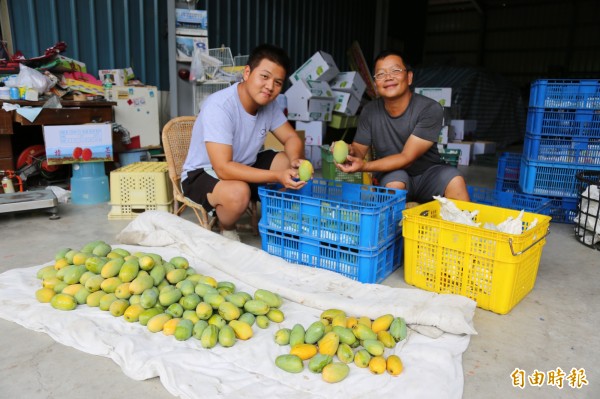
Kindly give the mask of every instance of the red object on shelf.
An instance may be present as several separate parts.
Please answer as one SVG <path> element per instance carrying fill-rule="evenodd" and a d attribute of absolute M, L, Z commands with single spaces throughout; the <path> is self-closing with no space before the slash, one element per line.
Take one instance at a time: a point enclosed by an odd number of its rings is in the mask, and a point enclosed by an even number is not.
<path fill-rule="evenodd" d="M 138 149 L 141 148 L 140 135 L 131 137 L 131 141 L 130 144 L 126 144 L 125 147 L 128 150 Z"/>

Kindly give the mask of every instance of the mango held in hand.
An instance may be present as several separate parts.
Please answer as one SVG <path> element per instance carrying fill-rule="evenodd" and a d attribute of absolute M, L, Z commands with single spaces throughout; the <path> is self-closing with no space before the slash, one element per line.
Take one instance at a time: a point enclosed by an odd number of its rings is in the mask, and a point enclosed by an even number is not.
<path fill-rule="evenodd" d="M 346 162 L 348 154 L 349 154 L 349 148 L 347 143 L 342 140 L 335 142 L 333 150 L 333 157 L 335 162 L 338 163 L 342 163 Z"/>
<path fill-rule="evenodd" d="M 306 160 L 303 160 L 300 165 L 298 171 L 300 181 L 301 180 L 306 182 L 310 180 L 314 172 L 314 170 L 313 166 L 310 161 Z"/>

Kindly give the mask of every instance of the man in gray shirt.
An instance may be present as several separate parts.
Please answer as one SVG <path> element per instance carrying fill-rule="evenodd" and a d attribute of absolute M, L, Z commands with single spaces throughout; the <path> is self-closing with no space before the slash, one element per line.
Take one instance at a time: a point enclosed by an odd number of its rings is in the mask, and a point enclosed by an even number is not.
<path fill-rule="evenodd" d="M 394 51 L 383 51 L 375 60 L 374 78 L 379 97 L 365 106 L 361 113 L 356 134 L 349 150 L 350 154 L 345 163 L 335 165 L 344 172 L 351 173 L 360 171 L 371 172 L 380 186 L 408 190 L 407 200 L 422 203 L 432 201 L 434 194 L 457 200 L 469 201 L 469 197 L 464 179 L 456 168 L 446 164 L 441 159 L 437 149 L 438 136 L 442 126 L 443 108 L 438 102 L 421 95 L 413 93 L 410 88 L 414 74 L 401 53 Z M 376 159 L 367 162 L 363 159 L 371 146 Z"/>

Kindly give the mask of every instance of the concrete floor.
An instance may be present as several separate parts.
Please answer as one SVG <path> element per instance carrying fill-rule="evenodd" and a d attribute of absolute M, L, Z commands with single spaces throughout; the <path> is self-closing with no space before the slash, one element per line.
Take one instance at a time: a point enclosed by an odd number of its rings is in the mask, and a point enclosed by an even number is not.
<path fill-rule="evenodd" d="M 600 306 L 598 284 L 600 280 L 600 252 L 584 246 L 574 239 L 572 226 L 553 223 L 542 256 L 535 286 L 532 292 L 507 315 L 499 315 L 477 308 L 473 323 L 479 335 L 473 336 L 463 358 L 465 399 L 526 398 L 600 398 L 600 373 L 596 362 L 600 354 L 600 341 L 597 337 L 597 328 L 600 324 Z M 172 398 L 157 378 L 137 382 L 127 377 L 112 360 L 83 353 L 57 343 L 47 335 L 29 330 L 0 318 L 0 398 L 81 398 L 116 397 L 133 392 L 139 398 Z M 105 204 L 87 206 L 70 204 L 59 206 L 60 219 L 53 221 L 42 211 L 12 214 L 0 214 L 0 273 L 10 269 L 38 265 L 51 260 L 56 249 L 64 246 L 79 247 L 96 238 L 115 244 L 116 236 L 130 221 L 110 221 L 106 218 L 111 206 Z M 545 373 L 551 372 L 560 368 L 568 375 L 572 368 L 584 370 L 588 384 L 579 389 L 570 387 L 566 379 L 562 389 L 544 382 L 541 386 L 531 386 L 528 382 L 523 389 L 512 386 L 511 372 L 520 368 L 529 377 L 535 370 Z M 460 167 L 470 185 L 493 187 L 496 174 L 495 167 L 471 166 L 467 168 Z M 402 267 L 385 280 L 384 284 L 397 287 L 406 287 Z M 241 241 L 260 248 L 260 238 L 243 232 Z M 185 212 L 184 217 L 193 221 L 193 213 Z"/>

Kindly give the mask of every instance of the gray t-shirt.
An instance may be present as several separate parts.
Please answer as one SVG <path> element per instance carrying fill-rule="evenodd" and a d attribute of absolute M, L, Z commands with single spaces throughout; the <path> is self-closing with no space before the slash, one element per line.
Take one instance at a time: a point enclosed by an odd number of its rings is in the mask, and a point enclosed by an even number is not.
<path fill-rule="evenodd" d="M 193 127 L 189 151 L 182 172 L 182 181 L 186 179 L 189 172 L 203 168 L 211 168 L 210 160 L 204 143 L 209 142 L 231 145 L 233 150 L 233 161 L 241 164 L 252 165 L 256 162 L 257 154 L 261 150 L 268 132 L 276 129 L 284 124 L 287 120 L 280 107 L 274 101 L 260 108 L 255 116 L 246 112 L 241 103 L 237 89 L 238 83 L 209 96 L 204 102 L 200 113 Z"/>
<path fill-rule="evenodd" d="M 419 94 L 413 93 L 411 100 L 405 112 L 397 117 L 392 117 L 385 109 L 383 99 L 379 98 L 372 101 L 365 106 L 361 113 L 354 141 L 360 144 L 373 147 L 376 158 L 381 158 L 400 153 L 411 134 L 423 139 L 437 143 L 443 120 L 443 108 L 438 102 Z M 425 154 L 404 170 L 410 175 L 415 176 L 424 173 L 429 167 L 442 163 L 437 147 L 435 143 Z"/>

